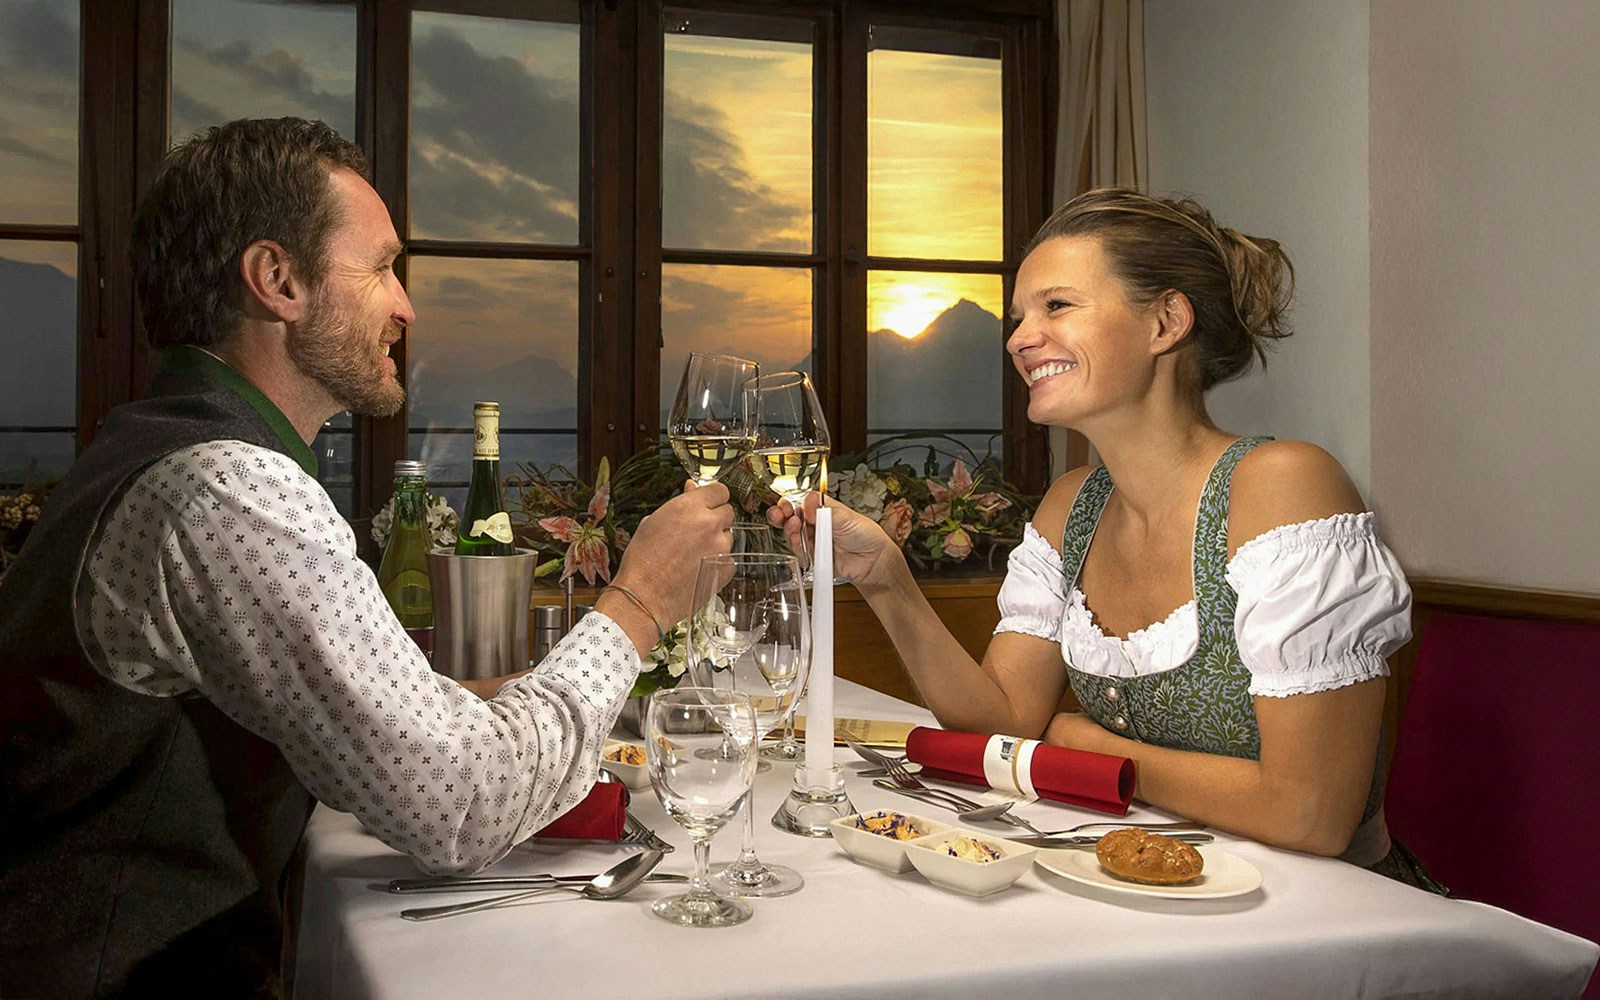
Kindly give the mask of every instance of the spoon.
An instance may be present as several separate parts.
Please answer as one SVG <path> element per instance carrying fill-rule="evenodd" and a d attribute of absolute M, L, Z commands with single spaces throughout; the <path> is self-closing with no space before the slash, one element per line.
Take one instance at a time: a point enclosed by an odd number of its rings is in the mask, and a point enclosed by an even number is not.
<path fill-rule="evenodd" d="M 554 884 L 531 890 L 471 902 L 441 906 L 405 909 L 399 914 L 407 920 L 422 921 L 508 905 L 558 889 L 575 891 L 590 899 L 609 899 L 621 896 L 639 884 L 664 857 L 664 851 L 648 850 L 625 859 L 582 885 Z"/>
<path fill-rule="evenodd" d="M 974 809 L 958 812 L 957 818 L 968 822 L 981 822 L 998 819 L 1009 811 L 1015 803 L 1006 801 Z"/>

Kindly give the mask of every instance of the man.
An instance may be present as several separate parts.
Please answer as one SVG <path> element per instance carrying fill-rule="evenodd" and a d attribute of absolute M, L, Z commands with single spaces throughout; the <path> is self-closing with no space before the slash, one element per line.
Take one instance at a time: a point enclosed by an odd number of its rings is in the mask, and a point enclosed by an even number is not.
<path fill-rule="evenodd" d="M 332 413 L 394 414 L 404 399 L 388 350 L 415 317 L 391 266 L 401 248 L 382 201 L 364 180 L 362 153 L 321 123 L 285 119 L 235 122 L 204 131 L 171 152 L 134 220 L 134 263 L 147 331 L 162 361 L 146 398 L 116 410 L 60 487 L 7 580 L 0 606 L 0 996 L 251 995 L 273 991 L 279 940 L 281 875 L 316 799 L 356 814 L 370 831 L 430 871 L 477 871 L 581 800 L 594 780 L 604 739 L 661 624 L 684 617 L 700 555 L 729 550 L 732 513 L 721 485 L 685 492 L 642 523 L 618 571 L 617 582 L 536 672 L 511 680 L 488 702 L 432 672 L 389 609 L 370 571 L 356 559 L 354 535 L 318 484 L 308 443 Z"/>

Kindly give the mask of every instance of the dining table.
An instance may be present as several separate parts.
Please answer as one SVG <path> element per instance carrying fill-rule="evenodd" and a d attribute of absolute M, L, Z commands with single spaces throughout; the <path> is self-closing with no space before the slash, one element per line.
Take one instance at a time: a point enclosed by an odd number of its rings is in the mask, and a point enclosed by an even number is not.
<path fill-rule="evenodd" d="M 307 829 L 292 982 L 295 1000 L 561 998 L 894 998 L 1067 997 L 1160 998 L 1574 998 L 1582 995 L 1600 956 L 1597 944 L 1487 904 L 1431 894 L 1338 860 L 1279 849 L 1215 830 L 1215 846 L 1259 870 L 1260 887 L 1228 898 L 1172 898 L 1093 884 L 1034 866 L 1009 888 L 979 899 L 941 888 L 914 871 L 896 875 L 855 862 L 831 840 L 782 832 L 769 822 L 793 783 L 794 765 L 780 762 L 758 775 L 752 792 L 758 855 L 802 872 L 806 885 L 789 897 L 752 900 L 753 918 L 733 927 L 685 928 L 653 916 L 651 902 L 684 889 L 682 885 L 647 882 L 619 899 L 595 900 L 554 892 L 527 903 L 420 923 L 400 918 L 403 908 L 480 898 L 469 894 L 398 895 L 388 891 L 389 880 L 419 875 L 413 862 L 366 832 L 355 817 L 318 806 Z M 517 845 L 489 874 L 599 873 L 639 849 L 638 845 L 533 840 Z M 860 811 L 889 808 L 955 824 L 957 817 L 876 786 L 855 754 L 841 746 L 835 753 L 850 801 Z M 835 682 L 835 715 L 936 725 L 927 710 L 842 679 Z M 677 848 L 656 870 L 687 874 L 692 870 L 691 840 L 646 788 L 632 795 L 631 813 Z M 1105 814 L 1048 800 L 1014 806 L 1014 812 L 1047 831 L 1108 819 Z M 713 840 L 713 861 L 731 861 L 739 847 L 741 817 L 725 826 Z M 1125 818 L 1129 825 L 1179 818 L 1136 802 Z M 969 827 L 995 837 L 1013 829 L 993 822 Z M 960 790 L 990 802 L 996 794 L 969 787 Z"/>

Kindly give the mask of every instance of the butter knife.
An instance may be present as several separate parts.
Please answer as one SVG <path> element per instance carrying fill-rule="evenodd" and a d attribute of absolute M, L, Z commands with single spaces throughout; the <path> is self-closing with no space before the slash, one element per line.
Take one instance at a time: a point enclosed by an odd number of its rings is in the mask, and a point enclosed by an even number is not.
<path fill-rule="evenodd" d="M 415 893 L 478 890 L 518 889 L 534 886 L 558 884 L 583 884 L 591 881 L 595 875 L 555 875 L 547 873 L 517 876 L 482 877 L 470 876 L 445 876 L 392 880 L 387 887 L 390 893 Z M 688 875 L 664 873 L 650 873 L 643 881 L 661 883 L 685 883 L 691 881 Z"/>

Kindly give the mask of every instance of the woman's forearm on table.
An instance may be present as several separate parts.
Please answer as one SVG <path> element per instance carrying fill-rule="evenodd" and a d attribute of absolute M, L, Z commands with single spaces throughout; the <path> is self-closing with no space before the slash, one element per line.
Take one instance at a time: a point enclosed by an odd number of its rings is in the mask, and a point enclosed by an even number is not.
<path fill-rule="evenodd" d="M 1325 856 L 1336 856 L 1346 849 L 1360 819 L 1360 804 L 1355 807 L 1314 780 L 1300 781 L 1276 779 L 1260 761 L 1165 748 L 1128 739 L 1107 731 L 1080 713 L 1057 715 L 1046 732 L 1046 742 L 1134 759 L 1137 771 L 1136 797 L 1149 804 L 1199 822 L 1270 845 Z"/>

